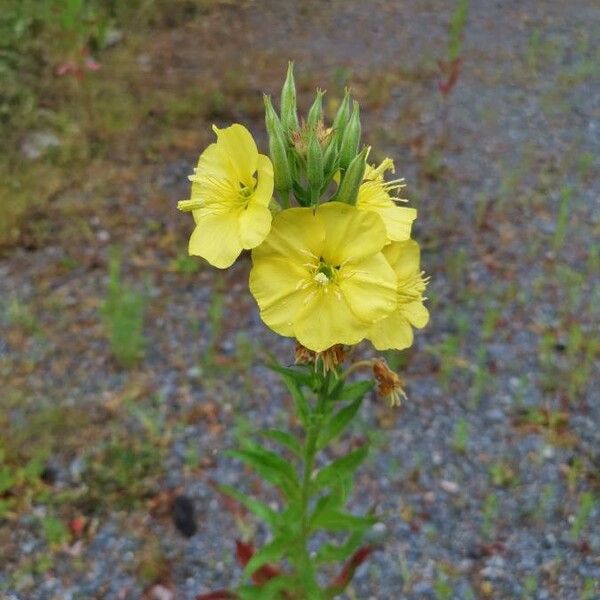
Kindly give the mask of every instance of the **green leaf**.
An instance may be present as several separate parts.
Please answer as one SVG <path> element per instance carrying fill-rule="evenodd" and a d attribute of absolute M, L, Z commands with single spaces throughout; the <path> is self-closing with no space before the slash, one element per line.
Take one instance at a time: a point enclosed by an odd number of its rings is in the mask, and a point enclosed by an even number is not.
<path fill-rule="evenodd" d="M 368 447 L 365 443 L 365 445 L 350 453 L 334 461 L 319 471 L 313 483 L 314 489 L 318 489 L 329 485 L 342 483 L 347 478 L 352 475 L 357 468 L 366 459 L 368 452 Z"/>
<path fill-rule="evenodd" d="M 327 542 L 318 550 L 314 559 L 316 563 L 324 563 L 341 562 L 349 558 L 361 545 L 363 543 L 364 535 L 364 531 L 358 531 L 349 535 L 347 541 L 340 545 Z"/>
<path fill-rule="evenodd" d="M 363 532 L 371 527 L 377 522 L 377 518 L 373 516 L 360 516 L 342 512 L 336 509 L 322 511 L 313 521 L 312 527 L 316 529 L 323 529 L 335 532 L 344 531 Z"/>
<path fill-rule="evenodd" d="M 335 399 L 339 401 L 343 400 L 352 402 L 363 398 L 374 386 L 374 381 L 370 379 L 368 380 L 362 380 L 346 386 L 342 389 L 340 394 Z"/>
<path fill-rule="evenodd" d="M 259 586 L 243 586 L 237 589 L 236 592 L 241 600 L 281 600 L 281 592 L 291 589 L 295 583 L 294 579 L 286 575 L 281 575 L 270 580 L 263 585 Z"/>
<path fill-rule="evenodd" d="M 279 443 L 290 450 L 298 457 L 302 457 L 303 453 L 302 446 L 294 436 L 287 432 L 274 429 L 269 429 L 267 430 L 261 430 L 259 433 L 265 437 Z"/>
<path fill-rule="evenodd" d="M 299 489 L 295 473 L 291 465 L 276 454 L 263 449 L 259 451 L 255 448 L 251 449 L 227 450 L 225 454 L 234 458 L 237 458 L 252 468 L 270 483 L 281 489 L 288 498 L 293 498 L 298 495 Z"/>
<path fill-rule="evenodd" d="M 266 366 L 284 377 L 290 378 L 296 382 L 300 386 L 305 386 L 312 389 L 314 382 L 314 374 L 303 367 L 284 367 L 276 363 L 272 363 Z"/>
<path fill-rule="evenodd" d="M 233 498 L 248 509 L 252 513 L 275 529 L 279 526 L 281 519 L 281 515 L 266 505 L 248 496 L 228 485 L 220 485 L 218 489 L 223 493 Z"/>
<path fill-rule="evenodd" d="M 325 425 L 321 431 L 317 444 L 317 449 L 321 450 L 324 448 L 343 431 L 356 415 L 362 403 L 363 395 L 337 412 Z"/>
<path fill-rule="evenodd" d="M 249 577 L 261 567 L 266 564 L 280 560 L 290 548 L 290 540 L 286 537 L 276 538 L 275 538 L 257 551 L 252 557 L 246 565 L 244 569 L 244 576 Z"/>

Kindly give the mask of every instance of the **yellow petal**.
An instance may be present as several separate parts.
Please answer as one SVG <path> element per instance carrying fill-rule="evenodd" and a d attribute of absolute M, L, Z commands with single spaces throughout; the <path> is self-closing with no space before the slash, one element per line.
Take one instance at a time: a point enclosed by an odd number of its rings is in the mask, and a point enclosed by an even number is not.
<path fill-rule="evenodd" d="M 242 246 L 246 249 L 254 248 L 263 242 L 270 231 L 272 218 L 270 210 L 265 206 L 257 204 L 249 204 L 246 209 L 240 211 L 239 216 L 239 233 Z"/>
<path fill-rule="evenodd" d="M 192 234 L 189 243 L 189 254 L 203 257 L 211 264 L 218 268 L 226 268 L 231 266 L 242 250 L 242 245 L 240 240 L 238 219 L 234 211 L 216 214 L 205 210 L 194 211 L 194 216 L 197 225 Z"/>
<path fill-rule="evenodd" d="M 383 253 L 387 260 L 394 270 L 400 282 L 405 279 L 420 271 L 420 250 L 418 244 L 413 240 L 406 240 L 408 241 L 395 242 L 388 245 L 383 249 Z"/>
<path fill-rule="evenodd" d="M 316 352 L 320 352 L 338 343 L 352 345 L 357 343 L 363 339 L 368 331 L 369 325 L 357 317 L 350 308 L 343 295 L 334 293 L 330 286 L 323 286 L 314 293 L 307 304 L 305 309 L 297 315 L 294 325 L 294 333 L 299 342 L 307 348 Z"/>
<path fill-rule="evenodd" d="M 332 265 L 340 265 L 349 259 L 357 260 L 379 252 L 387 241 L 386 230 L 380 217 L 375 213 L 368 211 L 361 211 L 350 205 L 339 202 L 329 202 L 322 205 L 317 209 L 317 213 L 323 220 L 326 232 L 326 238 L 323 250 L 323 258 Z"/>
<path fill-rule="evenodd" d="M 306 263 L 313 257 L 318 259 L 321 254 L 325 238 L 325 232 L 321 218 L 309 208 L 290 208 L 282 211 L 275 216 L 271 230 L 266 240 L 254 251 L 253 256 L 255 260 L 267 257 L 284 257 L 291 262 L 301 265 Z"/>
<path fill-rule="evenodd" d="M 400 311 L 396 311 L 389 316 L 375 323 L 368 334 L 369 339 L 377 350 L 398 349 L 398 350 L 407 348 L 411 346 L 413 341 L 413 332 L 411 326 Z"/>
<path fill-rule="evenodd" d="M 411 234 L 412 224 L 417 217 L 417 213 L 416 209 L 408 207 L 392 206 L 388 208 L 376 209 L 381 217 L 385 225 L 389 239 L 393 241 L 401 241 L 408 240 Z"/>
<path fill-rule="evenodd" d="M 228 178 L 227 163 L 227 158 L 222 152 L 216 143 L 212 143 L 200 155 L 194 176 L 191 177 L 193 182 L 195 178 L 210 177 L 224 179 Z M 194 187 L 192 185 L 192 197 Z"/>
<path fill-rule="evenodd" d="M 227 157 L 238 181 L 243 183 L 246 187 L 254 187 L 254 181 L 253 176 L 257 168 L 258 156 L 258 152 L 257 147 L 249 131 L 243 126 L 239 124 L 234 124 L 226 128 L 220 129 L 215 126 L 213 128 L 218 137 L 217 144 L 222 153 Z"/>
<path fill-rule="evenodd" d="M 401 306 L 401 311 L 405 318 L 415 327 L 420 329 L 425 327 L 429 320 L 429 311 L 423 304 L 421 301 L 414 301 Z"/>
<path fill-rule="evenodd" d="M 250 202 L 259 204 L 263 206 L 268 206 L 272 198 L 274 185 L 274 179 L 273 168 L 270 158 L 259 153 L 257 164 L 257 184 Z"/>
<path fill-rule="evenodd" d="M 351 262 L 339 271 L 340 288 L 352 310 L 362 320 L 373 323 L 391 313 L 397 306 L 397 277 L 381 252 L 358 262 Z"/>
<path fill-rule="evenodd" d="M 249 287 L 251 292 L 259 305 L 261 317 L 268 327 L 281 335 L 288 336 L 293 336 L 293 323 L 299 313 L 306 308 L 306 293 L 298 288 L 298 283 L 307 277 L 307 271 L 300 266 L 281 258 L 256 259 L 256 248 L 253 252 L 253 267 L 250 273 Z"/>

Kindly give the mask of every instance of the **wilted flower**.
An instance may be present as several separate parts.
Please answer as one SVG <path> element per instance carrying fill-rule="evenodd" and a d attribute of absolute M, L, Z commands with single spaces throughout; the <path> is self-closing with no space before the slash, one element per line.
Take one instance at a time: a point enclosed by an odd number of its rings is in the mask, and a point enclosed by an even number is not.
<path fill-rule="evenodd" d="M 217 136 L 217 142 L 209 145 L 200 157 L 194 174 L 189 178 L 192 182 L 191 199 L 179 202 L 178 209 L 192 212 L 196 225 L 189 242 L 189 254 L 204 257 L 209 263 L 219 268 L 229 267 L 244 249 L 250 249 L 259 245 L 268 235 L 271 225 L 271 213 L 268 207 L 273 193 L 273 169 L 271 161 L 267 156 L 259 154 L 254 140 L 246 128 L 238 123 L 223 129 L 213 128 Z"/>
<path fill-rule="evenodd" d="M 395 242 L 385 247 L 383 253 L 397 275 L 397 307 L 391 314 L 374 324 L 368 336 L 377 350 L 394 349 L 401 349 L 409 347 L 413 341 L 413 334 L 412 327 L 423 328 L 429 320 L 429 312 L 423 304 L 423 295 L 427 282 L 420 270 L 420 250 L 418 245 L 414 240 Z"/>
<path fill-rule="evenodd" d="M 295 208 L 283 211 L 276 216 L 269 236 L 253 253 L 253 266 L 250 276 L 250 289 L 260 308 L 262 320 L 279 335 L 296 337 L 301 344 L 313 351 L 320 352 L 336 344 L 356 344 L 365 337 L 372 325 L 392 312 L 396 307 L 396 276 L 381 251 L 387 239 L 382 221 L 375 214 L 338 202 L 328 202 L 314 210 L 310 208 Z"/>
<path fill-rule="evenodd" d="M 384 359 L 379 358 L 373 360 L 372 365 L 373 375 L 377 383 L 377 393 L 381 398 L 385 399 L 390 407 L 396 406 L 400 406 L 401 400 L 407 398 L 402 386 L 402 381 L 396 373 L 391 370 Z"/>

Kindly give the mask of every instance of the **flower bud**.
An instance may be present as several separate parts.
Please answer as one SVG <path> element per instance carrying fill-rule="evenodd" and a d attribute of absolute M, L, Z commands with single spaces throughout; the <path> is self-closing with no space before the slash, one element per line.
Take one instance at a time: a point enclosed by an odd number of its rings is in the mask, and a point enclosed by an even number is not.
<path fill-rule="evenodd" d="M 287 153 L 287 142 L 281 122 L 274 109 L 271 100 L 269 96 L 264 95 L 265 111 L 265 122 L 269 140 L 269 150 L 274 169 L 274 186 L 277 191 L 283 195 L 288 195 L 292 187 L 292 178 L 290 166 Z"/>
<path fill-rule="evenodd" d="M 337 192 L 335 198 L 339 201 L 354 205 L 357 199 L 359 188 L 363 181 L 366 165 L 367 158 L 370 151 L 370 147 L 364 147 L 362 151 L 353 159 L 345 173 L 344 173 Z"/>
<path fill-rule="evenodd" d="M 296 91 L 293 70 L 293 62 L 288 62 L 288 68 L 286 77 L 281 94 L 281 121 L 285 131 L 288 133 L 297 130 L 299 126 L 296 102 Z"/>
<path fill-rule="evenodd" d="M 311 129 L 316 127 L 318 123 L 322 120 L 322 99 L 325 93 L 323 90 L 317 89 L 316 97 L 308 112 L 307 123 Z"/>
<path fill-rule="evenodd" d="M 350 89 L 346 88 L 344 97 L 339 107 L 333 122 L 333 127 L 334 131 L 338 134 L 338 140 L 341 140 L 350 115 L 350 95 L 349 90 Z"/>
<path fill-rule="evenodd" d="M 341 169 L 347 169 L 351 162 L 357 154 L 359 146 L 361 134 L 361 128 L 359 112 L 359 103 L 354 101 L 352 113 L 344 131 L 340 146 L 340 158 L 339 165 Z"/>
<path fill-rule="evenodd" d="M 312 204 L 317 204 L 320 194 L 320 190 L 324 180 L 323 169 L 323 153 L 315 132 L 311 132 L 308 143 L 307 154 L 307 177 L 311 190 L 311 198 Z"/>
<path fill-rule="evenodd" d="M 334 131 L 328 143 L 324 153 L 324 172 L 326 177 L 331 177 L 338 167 L 338 160 L 339 156 L 338 149 L 338 139 L 337 132 Z"/>

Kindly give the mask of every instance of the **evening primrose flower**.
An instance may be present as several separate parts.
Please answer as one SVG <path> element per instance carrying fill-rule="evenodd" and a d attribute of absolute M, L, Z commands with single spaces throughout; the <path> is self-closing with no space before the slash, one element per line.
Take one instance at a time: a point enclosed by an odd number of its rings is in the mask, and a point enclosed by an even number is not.
<path fill-rule="evenodd" d="M 196 225 L 189 241 L 189 254 L 203 257 L 216 268 L 228 268 L 244 249 L 250 249 L 259 245 L 269 233 L 272 218 L 269 206 L 272 197 L 274 180 L 272 163 L 268 157 L 258 153 L 257 147 L 249 131 L 239 123 L 223 129 L 212 126 L 218 141 L 209 145 L 201 155 L 194 173 L 190 178 L 192 182 L 191 199 L 178 202 L 178 208 L 183 211 L 191 211 Z"/>
<path fill-rule="evenodd" d="M 395 170 L 393 160 L 387 157 L 377 168 L 367 165 L 362 183 L 359 189 L 356 203 L 357 209 L 372 211 L 380 215 L 386 227 L 388 238 L 392 241 L 404 241 L 410 238 L 412 224 L 418 214 L 415 208 L 397 206 L 396 201 L 404 200 L 390 194 L 404 187 L 404 179 L 398 179 L 385 182 L 384 177 L 385 172 L 389 170 L 394 174 Z"/>
<path fill-rule="evenodd" d="M 364 338 L 374 323 L 392 313 L 397 304 L 396 276 L 381 251 L 388 239 L 381 218 L 372 212 L 360 211 L 346 203 L 330 202 L 315 208 L 294 208 L 282 211 L 274 219 L 273 226 L 267 239 L 252 252 L 253 266 L 250 275 L 250 289 L 259 306 L 262 320 L 279 335 L 294 337 L 305 347 L 315 352 L 321 352 L 336 344 L 354 345 Z"/>
<path fill-rule="evenodd" d="M 429 321 L 429 312 L 423 304 L 423 294 L 428 280 L 420 270 L 420 252 L 418 244 L 413 240 L 402 242 L 395 242 L 385 247 L 383 253 L 396 274 L 398 282 L 397 287 L 397 307 L 390 315 L 375 323 L 368 336 L 377 350 L 396 349 L 403 349 L 409 347 L 413 341 L 413 334 L 412 327 L 423 328 Z"/>

